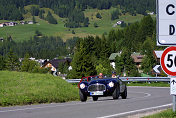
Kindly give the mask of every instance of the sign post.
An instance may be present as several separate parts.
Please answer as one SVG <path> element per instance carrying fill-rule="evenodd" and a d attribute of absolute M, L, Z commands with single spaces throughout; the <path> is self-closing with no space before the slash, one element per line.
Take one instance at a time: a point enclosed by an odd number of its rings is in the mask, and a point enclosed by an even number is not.
<path fill-rule="evenodd" d="M 176 47 L 168 47 L 170 48 L 166 48 L 163 53 L 161 57 L 160 64 L 161 62 L 161 66 L 164 72 L 167 74 L 171 76 L 170 81 L 170 94 L 173 95 L 173 110 L 175 113 L 176 109 Z"/>
<path fill-rule="evenodd" d="M 157 42 L 157 46 L 172 46 L 176 45 L 176 19 L 176 0 L 156 0 L 156 5 L 157 11 L 156 9 L 157 15 L 157 32 L 156 36 Z M 170 47 L 166 49 L 165 50 L 162 55 L 160 60 L 161 62 L 161 66 L 165 73 L 171 76 L 170 83 L 170 94 L 173 95 L 173 111 L 176 111 L 176 73 L 176 47 Z"/>
<path fill-rule="evenodd" d="M 173 95 L 173 110 L 175 113 L 176 109 L 176 77 L 172 77 L 170 80 L 170 94 Z"/>

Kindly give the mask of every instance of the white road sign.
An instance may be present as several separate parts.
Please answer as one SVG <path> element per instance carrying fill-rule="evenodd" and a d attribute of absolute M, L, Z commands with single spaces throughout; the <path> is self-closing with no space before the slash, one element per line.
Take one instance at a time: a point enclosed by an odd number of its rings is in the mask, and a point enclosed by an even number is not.
<path fill-rule="evenodd" d="M 160 73 L 160 70 L 161 66 L 160 65 L 156 65 L 153 69 L 156 73 Z"/>
<path fill-rule="evenodd" d="M 170 94 L 172 95 L 176 95 L 176 78 L 171 78 L 170 81 Z"/>
<path fill-rule="evenodd" d="M 163 46 L 176 45 L 176 0 L 157 0 L 157 45 L 159 46 Z"/>

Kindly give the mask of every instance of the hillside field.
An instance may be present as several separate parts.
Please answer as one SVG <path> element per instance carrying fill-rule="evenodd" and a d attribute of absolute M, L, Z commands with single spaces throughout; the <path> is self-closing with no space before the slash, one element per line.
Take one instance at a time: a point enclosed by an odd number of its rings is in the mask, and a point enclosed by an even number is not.
<path fill-rule="evenodd" d="M 24 72 L 4 71 L 0 71 L 0 106 L 10 106 L 19 105 L 34 104 L 45 103 L 49 103 L 56 102 L 54 103 L 63 102 L 77 100 L 79 100 L 78 88 L 70 84 L 58 77 L 54 77 L 53 75 L 49 74 L 44 74 L 28 73 Z"/>
<path fill-rule="evenodd" d="M 111 20 L 111 12 L 116 9 L 114 8 L 112 8 L 108 10 L 88 9 L 84 11 L 86 17 L 89 17 L 89 23 L 90 21 L 89 27 L 73 28 L 68 28 L 64 27 L 64 21 L 67 19 L 58 17 L 51 9 L 47 8 L 43 8 L 41 9 L 45 10 L 45 16 L 46 16 L 48 11 L 50 11 L 57 20 L 59 22 L 56 25 L 50 24 L 46 21 L 41 19 L 40 20 L 38 16 L 35 16 L 37 23 L 38 24 L 31 24 L 19 25 L 11 27 L 6 27 L 0 28 L 0 37 L 6 38 L 8 36 L 12 36 L 13 39 L 18 42 L 20 41 L 29 40 L 31 36 L 32 38 L 34 35 L 36 30 L 39 30 L 43 35 L 52 36 L 59 36 L 65 40 L 69 38 L 76 37 L 85 37 L 89 35 L 91 35 L 96 36 L 96 35 L 100 36 L 104 33 L 106 32 L 107 33 L 112 29 L 119 29 L 122 27 L 118 26 L 114 28 L 113 26 L 117 21 L 122 20 L 126 22 L 124 23 L 132 23 L 138 21 L 140 21 L 143 17 L 143 15 L 141 15 L 137 14 L 136 16 L 132 16 L 128 14 L 122 15 L 119 19 L 112 21 Z M 32 17 L 30 13 L 24 15 L 24 21 L 27 21 L 32 20 Z M 100 15 L 101 13 L 102 19 L 100 19 L 96 18 L 96 15 L 99 11 Z M 94 23 L 98 23 L 98 27 L 96 28 L 94 27 Z M 0 23 L 5 22 L 7 22 L 3 20 L 0 20 Z M 26 6 L 26 9 L 28 9 L 32 6 Z M 76 34 L 72 34 L 72 30 L 74 30 Z"/>

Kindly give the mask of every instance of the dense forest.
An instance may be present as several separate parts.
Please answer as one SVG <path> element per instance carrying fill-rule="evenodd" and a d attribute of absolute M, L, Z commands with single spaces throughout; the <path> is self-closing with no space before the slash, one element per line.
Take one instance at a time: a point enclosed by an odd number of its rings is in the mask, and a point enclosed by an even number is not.
<path fill-rule="evenodd" d="M 154 58 L 153 51 L 160 48 L 164 48 L 162 47 L 157 47 L 156 44 L 156 30 L 155 26 L 156 22 L 150 17 L 152 16 L 146 16 L 140 21 L 142 22 L 137 22 L 133 24 L 132 24 L 121 30 L 114 30 L 110 31 L 108 35 L 104 35 L 100 38 L 101 37 L 89 37 L 82 39 L 77 40 L 76 49 L 73 59 L 72 64 L 73 69 L 69 74 L 68 78 L 79 78 L 83 76 L 95 75 L 99 73 L 99 72 L 103 72 L 105 74 L 111 74 L 113 68 L 109 65 L 110 61 L 108 59 L 111 53 L 113 53 L 122 52 L 120 57 L 117 56 L 115 61 L 116 65 L 116 67 L 115 71 L 117 71 L 120 75 L 125 71 L 128 77 L 129 76 L 140 76 L 134 63 L 133 59 L 131 58 L 131 54 L 135 52 L 139 52 L 145 56 L 143 59 L 142 65 L 141 69 L 146 73 L 150 73 L 153 67 L 156 63 L 155 59 Z"/>
<path fill-rule="evenodd" d="M 139 52 L 145 55 L 142 64 L 142 69 L 145 73 L 150 72 L 153 67 L 156 63 L 153 55 L 153 50 L 155 50 L 164 47 L 157 47 L 155 39 L 156 39 L 156 21 L 152 19 L 153 18 L 149 15 L 142 18 L 141 22 L 137 22 L 125 27 L 124 29 L 112 30 L 107 34 L 103 34 L 102 37 L 97 37 L 89 36 L 85 38 L 76 38 L 70 39 L 65 42 L 59 37 L 48 37 L 44 36 L 37 30 L 35 36 L 28 41 L 15 43 L 11 37 L 9 37 L 0 42 L 0 54 L 5 58 L 7 57 L 10 50 L 13 50 L 17 57 L 23 57 L 27 52 L 31 56 L 36 58 L 40 58 L 47 59 L 45 58 L 53 59 L 53 58 L 70 54 L 70 56 L 73 56 L 73 60 L 71 64 L 73 69 L 73 70 L 68 73 L 68 78 L 79 78 L 83 76 L 94 75 L 102 71 L 105 74 L 110 74 L 113 69 L 109 64 L 109 57 L 111 53 L 122 52 L 121 56 L 116 58 L 116 67 L 115 71 L 119 73 L 123 73 L 124 67 L 128 77 L 129 76 L 139 76 L 136 66 L 134 64 L 133 59 L 129 56 L 135 52 Z"/>
<path fill-rule="evenodd" d="M 27 41 L 17 43 L 13 41 L 14 40 L 10 37 L 7 38 L 2 41 L 0 41 L 0 55 L 5 56 L 3 57 L 7 56 L 8 53 L 11 49 L 15 53 L 18 58 L 23 58 L 26 53 L 27 53 L 32 57 L 34 57 L 38 59 L 52 59 L 56 57 L 63 56 L 65 56 L 69 54 L 73 53 L 73 49 L 76 42 L 77 38 L 75 38 L 67 40 L 67 42 L 63 42 L 63 40 L 59 37 L 53 37 L 41 36 L 37 36 L 37 34 L 39 35 L 41 35 L 39 31 L 36 31 L 36 33 L 37 33 L 34 37 Z"/>
<path fill-rule="evenodd" d="M 124 14 L 128 12 L 132 15 L 141 14 L 146 15 L 147 10 L 155 12 L 155 0 L 95 0 L 68 0 L 70 1 L 64 0 L 7 0 L 0 0 L 0 19 L 7 20 L 23 20 L 23 16 L 27 11 L 24 10 L 24 6 L 31 5 L 39 5 L 40 8 L 51 8 L 54 12 L 54 13 L 63 18 L 67 18 L 67 20 L 65 24 L 66 27 L 74 28 L 81 27 L 88 27 L 89 23 L 89 19 L 84 16 L 84 10 L 90 8 L 105 9 L 109 9 L 112 7 L 120 7 L 122 13 Z M 32 8 L 31 11 L 33 16 L 38 16 L 43 19 L 45 19 L 43 15 L 43 11 L 40 11 L 39 8 Z M 50 19 L 45 18 L 49 21 L 51 21 L 50 23 L 56 24 L 56 22 L 54 18 Z"/>

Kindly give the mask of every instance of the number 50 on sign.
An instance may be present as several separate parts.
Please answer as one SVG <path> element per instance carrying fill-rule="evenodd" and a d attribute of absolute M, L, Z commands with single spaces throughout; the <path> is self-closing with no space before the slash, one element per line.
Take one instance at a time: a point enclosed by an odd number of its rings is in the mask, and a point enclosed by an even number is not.
<path fill-rule="evenodd" d="M 165 73 L 172 76 L 176 76 L 176 47 L 168 47 L 170 48 L 166 48 L 163 53 L 161 57 L 161 66 Z"/>

